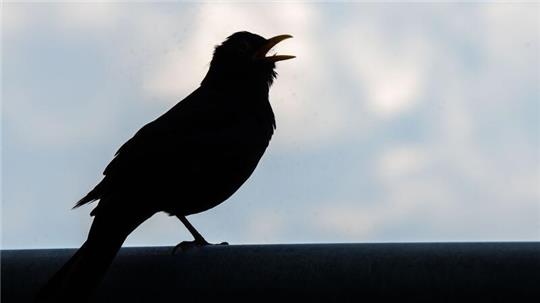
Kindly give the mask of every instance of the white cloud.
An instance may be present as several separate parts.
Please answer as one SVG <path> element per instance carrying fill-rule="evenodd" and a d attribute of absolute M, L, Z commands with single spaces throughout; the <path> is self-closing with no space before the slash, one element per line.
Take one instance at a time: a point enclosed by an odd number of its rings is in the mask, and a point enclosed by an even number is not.
<path fill-rule="evenodd" d="M 349 73 L 349 77 L 356 80 L 360 87 L 364 89 L 365 102 L 369 105 L 369 109 L 380 118 L 393 117 L 417 105 L 425 89 L 426 65 L 430 59 L 429 52 L 432 51 L 421 32 L 409 33 L 406 39 L 402 38 L 401 44 L 389 41 L 396 37 L 386 35 L 387 28 L 379 27 L 375 24 L 362 24 L 358 26 L 359 21 L 351 20 L 351 24 L 340 29 L 336 44 L 346 46 L 338 48 L 341 53 L 340 58 L 344 66 L 353 65 L 343 71 Z"/>
<path fill-rule="evenodd" d="M 65 3 L 61 4 L 55 4 L 58 6 L 55 9 L 59 12 L 58 20 L 63 26 L 72 29 L 70 30 L 89 31 L 102 31 L 109 30 L 119 19 L 118 17 L 122 8 L 114 3 Z"/>
<path fill-rule="evenodd" d="M 18 33 L 24 32 L 29 21 L 27 12 L 23 8 L 23 7 L 8 3 L 5 3 L 2 9 L 2 35 L 14 35 Z"/>
<path fill-rule="evenodd" d="M 244 236 L 249 240 L 259 243 L 270 243 L 278 241 L 280 237 L 286 229 L 287 225 L 284 217 L 277 213 L 267 210 L 265 211 L 258 211 L 254 213 L 250 214 L 249 218 L 248 225 L 245 230 L 246 231 Z"/>
<path fill-rule="evenodd" d="M 144 92 L 150 97 L 155 97 L 168 103 L 174 103 L 186 96 L 197 87 L 204 76 L 206 66 L 201 62 L 204 62 L 201 55 L 196 55 L 192 56 L 186 55 L 190 52 L 177 52 L 164 55 L 159 59 L 154 68 L 145 75 L 143 86 Z M 200 62 L 199 66 L 194 62 Z"/>
<path fill-rule="evenodd" d="M 100 138 L 102 133 L 106 133 L 111 126 L 114 119 L 114 114 L 109 111 L 105 111 L 101 112 L 97 115 L 70 115 L 65 112 L 58 112 L 49 110 L 40 106 L 36 106 L 34 96 L 27 96 L 23 93 L 18 95 L 10 95 L 9 103 L 3 107 L 6 121 L 16 131 L 16 138 L 26 146 L 40 150 L 51 149 L 62 150 L 90 140 Z M 99 101 L 88 100 L 88 104 L 96 105 L 100 103 Z M 93 107 L 86 109 L 89 111 L 100 111 Z M 19 118 L 24 115 L 24 119 Z"/>
<path fill-rule="evenodd" d="M 412 175 L 420 170 L 426 169 L 425 164 L 428 160 L 429 155 L 426 152 L 422 151 L 420 147 L 416 146 L 391 146 L 383 152 L 379 159 L 378 167 L 379 175 L 384 178 L 400 177 Z"/>

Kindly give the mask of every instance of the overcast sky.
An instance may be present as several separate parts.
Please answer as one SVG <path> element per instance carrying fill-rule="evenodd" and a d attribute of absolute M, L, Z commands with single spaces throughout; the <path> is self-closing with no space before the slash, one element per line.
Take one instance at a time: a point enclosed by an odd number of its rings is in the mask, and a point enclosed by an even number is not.
<path fill-rule="evenodd" d="M 277 131 L 256 172 L 232 198 L 212 210 L 189 217 L 208 241 L 238 243 L 540 240 L 540 6 L 536 4 L 332 4 L 328 3 L 218 4 L 7 4 L 2 13 L 2 248 L 57 247 L 78 247 L 85 239 L 91 220 L 88 206 L 72 211 L 70 207 L 100 180 L 102 171 L 117 149 L 143 125 L 157 117 L 196 88 L 206 72 L 214 46 L 236 31 L 247 30 L 268 37 L 286 33 L 295 36 L 276 47 L 276 52 L 297 55 L 296 59 L 277 63 L 278 78 L 269 93 L 277 121 Z M 178 219 L 158 213 L 128 237 L 127 245 L 172 245 L 191 238 Z"/>

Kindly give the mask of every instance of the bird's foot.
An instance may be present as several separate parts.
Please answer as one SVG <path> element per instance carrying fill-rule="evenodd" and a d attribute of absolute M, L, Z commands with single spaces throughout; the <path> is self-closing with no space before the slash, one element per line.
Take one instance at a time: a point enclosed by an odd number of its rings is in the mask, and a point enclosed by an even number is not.
<path fill-rule="evenodd" d="M 184 252 L 194 248 L 205 247 L 203 246 L 222 245 L 228 245 L 228 243 L 227 242 L 223 242 L 218 244 L 214 244 L 210 243 L 203 239 L 203 240 L 186 241 L 182 241 L 182 242 L 178 244 L 173 248 L 172 255 L 175 255 L 178 250 Z"/>

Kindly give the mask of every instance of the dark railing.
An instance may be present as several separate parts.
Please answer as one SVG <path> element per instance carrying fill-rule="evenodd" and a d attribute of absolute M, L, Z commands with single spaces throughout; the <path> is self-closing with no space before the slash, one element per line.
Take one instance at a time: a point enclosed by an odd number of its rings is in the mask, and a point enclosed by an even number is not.
<path fill-rule="evenodd" d="M 295 301 L 300 302 L 377 302 L 389 299 L 393 302 L 411 301 L 432 302 L 540 302 L 540 242 L 508 242 L 504 243 L 406 243 L 261 245 L 240 245 L 205 247 L 171 255 L 171 247 L 123 248 L 119 253 L 95 297 L 95 302 L 190 302 L 213 301 L 226 302 L 231 299 L 254 302 L 268 301 L 283 302 Z M 2 303 L 31 302 L 34 292 L 74 253 L 74 249 L 51 249 L 47 250 L 2 250 Z"/>

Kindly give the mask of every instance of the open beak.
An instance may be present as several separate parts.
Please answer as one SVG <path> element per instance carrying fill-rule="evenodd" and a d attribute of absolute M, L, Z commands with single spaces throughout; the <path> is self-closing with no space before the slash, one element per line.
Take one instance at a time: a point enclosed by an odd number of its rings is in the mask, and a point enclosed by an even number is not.
<path fill-rule="evenodd" d="M 289 55 L 278 55 L 266 56 L 269 51 L 276 45 L 280 42 L 286 39 L 292 38 L 292 36 L 287 34 L 283 34 L 285 35 L 279 35 L 271 38 L 267 40 L 267 42 L 256 52 L 254 57 L 257 59 L 263 59 L 267 61 L 274 62 L 295 58 L 295 56 Z"/>

